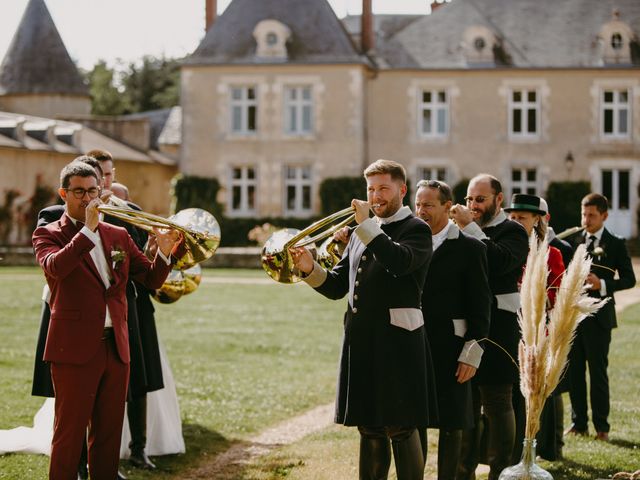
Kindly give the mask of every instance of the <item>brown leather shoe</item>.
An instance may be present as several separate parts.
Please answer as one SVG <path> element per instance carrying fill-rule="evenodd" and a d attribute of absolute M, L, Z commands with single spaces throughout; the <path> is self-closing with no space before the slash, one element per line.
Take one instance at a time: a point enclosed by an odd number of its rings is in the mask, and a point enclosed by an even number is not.
<path fill-rule="evenodd" d="M 587 430 L 582 430 L 575 428 L 577 427 L 572 426 L 564 432 L 564 435 L 570 435 L 585 436 L 589 435 Z"/>
<path fill-rule="evenodd" d="M 597 432 L 595 438 L 597 440 L 603 441 L 605 442 L 609 442 L 609 437 L 608 432 Z"/>

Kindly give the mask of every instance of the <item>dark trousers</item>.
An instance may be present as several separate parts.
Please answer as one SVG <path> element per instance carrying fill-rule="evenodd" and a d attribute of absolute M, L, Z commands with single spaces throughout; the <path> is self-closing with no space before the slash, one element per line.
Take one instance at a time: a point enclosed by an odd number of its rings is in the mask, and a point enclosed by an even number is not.
<path fill-rule="evenodd" d="M 52 363 L 51 372 L 56 395 L 55 402 L 55 416 L 49 475 L 50 480 L 76 480 L 83 441 L 89 425 L 88 456 L 90 476 L 94 480 L 112 480 L 117 477 L 120 445 L 129 370 L 129 365 L 120 361 L 113 338 L 103 340 L 97 353 L 89 362 L 79 365 Z"/>
<path fill-rule="evenodd" d="M 358 426 L 361 437 L 360 444 L 359 475 L 360 480 L 386 480 L 389 471 L 392 449 L 394 458 L 398 480 L 422 480 L 424 472 L 424 460 L 420 436 L 417 427 L 374 427 Z M 391 449 L 388 445 L 391 440 Z"/>
<path fill-rule="evenodd" d="M 569 392 L 572 406 L 572 422 L 575 429 L 586 432 L 588 428 L 586 369 L 588 364 L 590 381 L 590 398 L 593 423 L 597 432 L 609 432 L 610 428 L 608 417 L 610 409 L 609 382 L 607 371 L 608 365 L 608 356 L 611 339 L 611 329 L 600 326 L 597 318 L 592 316 L 587 318 L 580 323 L 569 357 L 569 364 L 570 386 Z"/>

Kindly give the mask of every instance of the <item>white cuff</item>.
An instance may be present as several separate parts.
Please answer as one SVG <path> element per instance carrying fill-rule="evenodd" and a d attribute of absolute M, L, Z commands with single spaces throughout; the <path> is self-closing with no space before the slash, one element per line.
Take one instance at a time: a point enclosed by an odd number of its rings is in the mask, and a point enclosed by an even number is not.
<path fill-rule="evenodd" d="M 465 234 L 469 235 L 479 240 L 487 239 L 488 238 L 484 233 L 478 224 L 473 221 L 466 226 L 462 230 Z"/>
<path fill-rule="evenodd" d="M 163 253 L 158 247 L 158 251 L 157 252 L 160 257 L 165 261 L 166 265 L 170 265 L 171 263 L 171 262 L 170 258 L 169 258 L 163 254 Z"/>
<path fill-rule="evenodd" d="M 472 366 L 478 368 L 480 364 L 481 358 L 484 351 L 481 347 L 476 340 L 470 340 L 465 343 L 463 347 L 462 351 L 458 359 L 458 361 Z"/>
<path fill-rule="evenodd" d="M 85 224 L 79 232 L 83 234 L 88 238 L 95 244 L 93 245 L 97 245 L 99 241 L 99 235 L 95 232 L 91 231 Z"/>
<path fill-rule="evenodd" d="M 307 284 L 313 288 L 316 288 L 322 285 L 325 281 L 327 277 L 327 273 L 318 263 L 314 262 L 314 267 L 312 271 L 307 276 L 302 278 Z"/>
<path fill-rule="evenodd" d="M 373 239 L 379 235 L 384 233 L 383 231 L 373 218 L 368 218 L 359 225 L 355 230 L 355 232 L 365 246 L 369 244 Z"/>
<path fill-rule="evenodd" d="M 605 297 L 607 295 L 606 286 L 605 280 L 601 279 L 600 280 L 601 285 L 600 292 L 601 297 Z"/>

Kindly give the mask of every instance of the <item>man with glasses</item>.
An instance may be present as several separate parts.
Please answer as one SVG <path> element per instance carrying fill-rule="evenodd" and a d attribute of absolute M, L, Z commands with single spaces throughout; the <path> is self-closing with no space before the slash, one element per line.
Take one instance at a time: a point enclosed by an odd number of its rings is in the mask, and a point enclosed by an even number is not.
<path fill-rule="evenodd" d="M 488 342 L 484 342 L 484 352 L 483 359 L 474 381 L 474 404 L 476 420 L 480 418 L 481 406 L 488 422 L 487 461 L 490 467 L 489 480 L 496 480 L 503 469 L 510 465 L 515 439 L 515 417 L 512 400 L 512 387 L 518 383 L 517 351 L 520 336 L 516 313 L 520 305 L 518 282 L 528 254 L 528 240 L 526 232 L 520 224 L 508 219 L 501 207 L 503 200 L 502 186 L 496 177 L 486 174 L 481 174 L 471 179 L 467 189 L 466 206 L 457 204 L 451 210 L 451 217 L 463 232 L 484 242 L 487 248 L 490 287 L 493 298 Z M 479 430 L 477 425 L 474 430 L 468 431 L 463 435 L 463 449 L 457 479 L 475 479 L 475 470 L 479 461 Z"/>
<path fill-rule="evenodd" d="M 479 342 L 488 335 L 492 297 L 488 282 L 487 249 L 482 242 L 461 232 L 458 226 L 448 218 L 453 199 L 451 189 L 446 183 L 435 180 L 421 180 L 417 185 L 415 200 L 415 213 L 432 228 L 433 255 L 428 271 L 422 295 L 422 309 L 434 366 L 439 417 L 438 423 L 430 426 L 439 429 L 438 454 L 438 480 L 455 480 L 460 455 L 463 430 L 468 430 L 474 426 L 471 382 L 481 361 L 483 350 Z M 423 451 L 426 451 L 426 430 L 422 428 Z"/>
<path fill-rule="evenodd" d="M 117 477 L 121 433 L 129 371 L 129 352 L 125 292 L 129 274 L 151 288 L 160 288 L 171 268 L 170 255 L 179 238 L 177 231 L 155 232 L 160 252 L 152 263 L 139 251 L 125 230 L 100 222 L 97 207 L 101 202 L 97 175 L 93 168 L 81 162 L 73 162 L 62 169 L 59 193 L 65 204 L 65 213 L 60 220 L 36 229 L 33 235 L 33 244 L 37 259 L 43 270 L 51 292 L 51 319 L 43 359 L 51 363 L 51 372 L 55 390 L 55 419 L 49 476 L 52 480 L 75 478 L 79 462 L 83 439 L 89 425 L 89 458 L 91 478 L 95 480 L 112 480 Z"/>

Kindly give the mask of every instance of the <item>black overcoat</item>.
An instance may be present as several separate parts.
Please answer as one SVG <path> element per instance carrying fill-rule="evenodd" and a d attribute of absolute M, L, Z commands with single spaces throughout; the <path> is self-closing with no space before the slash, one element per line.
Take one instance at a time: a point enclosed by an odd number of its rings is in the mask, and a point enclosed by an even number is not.
<path fill-rule="evenodd" d="M 479 384 L 512 384 L 519 381 L 518 360 L 518 343 L 521 335 L 517 319 L 517 311 L 520 306 L 518 281 L 522 274 L 522 270 L 527 258 L 529 248 L 526 230 L 517 222 L 508 219 L 502 210 L 489 225 L 482 230 L 486 238 L 481 239 L 486 244 L 489 273 L 489 285 L 493 296 L 489 334 L 490 341 L 484 343 L 485 349 L 480 367 L 474 380 Z"/>
<path fill-rule="evenodd" d="M 445 240 L 433 253 L 426 279 L 422 299 L 425 324 L 434 364 L 438 404 L 439 422 L 429 426 L 448 430 L 455 429 L 468 429 L 474 426 L 472 403 L 471 381 L 459 384 L 455 375 L 460 355 L 466 342 L 481 340 L 488 335 L 492 296 L 489 286 L 486 247 L 483 242 L 463 234 L 455 224 L 451 224 Z"/>
<path fill-rule="evenodd" d="M 349 293 L 351 283 L 350 303 L 344 318 L 344 335 L 337 392 L 335 422 L 350 426 L 426 426 L 429 422 L 429 379 L 426 366 L 428 353 L 422 315 L 420 311 L 422 290 L 431 254 L 431 233 L 428 224 L 410 214 L 396 222 L 381 225 L 382 232 L 365 246 L 356 232 L 351 237 L 342 259 L 327 275 L 326 280 L 315 289 L 330 299 L 339 299 Z"/>

